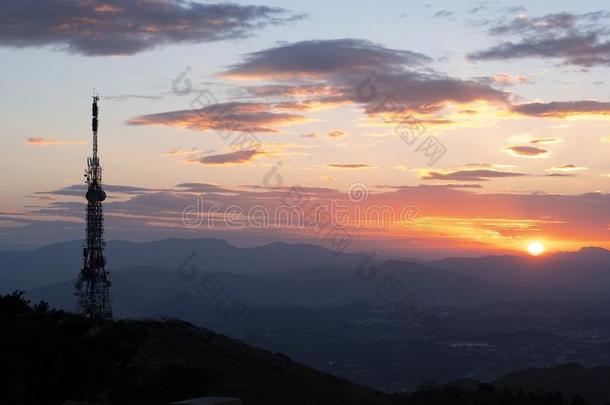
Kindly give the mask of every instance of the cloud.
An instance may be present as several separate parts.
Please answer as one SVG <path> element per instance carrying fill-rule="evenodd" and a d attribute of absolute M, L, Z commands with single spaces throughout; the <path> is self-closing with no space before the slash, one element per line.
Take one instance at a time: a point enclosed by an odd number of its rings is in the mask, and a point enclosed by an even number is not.
<path fill-rule="evenodd" d="M 537 138 L 530 140 L 531 145 L 532 144 L 553 144 L 560 143 L 564 142 L 563 138 L 555 137 L 549 137 L 547 138 Z"/>
<path fill-rule="evenodd" d="M 164 189 L 145 188 L 132 186 L 118 185 L 107 184 L 103 186 L 104 190 L 108 193 L 131 195 L 145 194 L 145 193 L 161 191 Z M 87 184 L 78 184 L 65 187 L 60 189 L 49 191 L 43 191 L 32 193 L 35 195 L 60 196 L 76 196 L 83 197 L 87 191 Z"/>
<path fill-rule="evenodd" d="M 508 165 L 492 163 L 466 163 L 468 164 L 457 165 L 460 167 L 471 169 L 495 169 L 493 170 L 499 169 L 501 170 L 514 168 L 514 166 L 512 165 Z"/>
<path fill-rule="evenodd" d="M 333 130 L 328 133 L 328 137 L 333 138 L 340 138 L 347 137 L 347 132 L 342 130 Z"/>
<path fill-rule="evenodd" d="M 347 164 L 334 163 L 330 164 L 327 164 L 326 166 L 333 169 L 371 169 L 376 167 L 371 165 L 365 164 Z"/>
<path fill-rule="evenodd" d="M 531 80 L 525 76 L 519 75 L 512 75 L 503 73 L 499 74 L 493 76 L 488 79 L 490 83 L 499 85 L 503 86 L 507 86 L 519 84 L 526 84 L 531 83 Z"/>
<path fill-rule="evenodd" d="M 287 96 L 299 97 L 314 96 L 337 96 L 341 94 L 339 90 L 331 86 L 324 84 L 306 84 L 294 85 L 275 84 L 271 85 L 249 86 L 242 88 L 248 93 L 253 96 L 260 97 Z"/>
<path fill-rule="evenodd" d="M 306 138 L 317 138 L 317 133 L 307 133 L 309 134 L 305 134 L 301 135 L 301 137 Z"/>
<path fill-rule="evenodd" d="M 189 149 L 175 148 L 169 151 L 164 153 L 167 156 L 175 156 L 186 155 L 195 153 L 200 152 L 199 148 L 194 147 Z"/>
<path fill-rule="evenodd" d="M 550 173 L 543 176 L 546 177 L 562 177 L 560 178 L 569 177 L 575 177 L 575 175 L 570 173 Z"/>
<path fill-rule="evenodd" d="M 260 150 L 253 149 L 249 150 L 241 150 L 233 152 L 221 154 L 203 156 L 199 157 L 192 157 L 187 160 L 199 163 L 203 165 L 217 166 L 222 165 L 233 165 L 246 164 L 262 156 L 268 155 L 268 153 Z"/>
<path fill-rule="evenodd" d="M 587 167 L 579 166 L 572 164 L 563 164 L 565 165 L 555 166 L 548 170 L 558 172 L 568 172 L 568 173 L 572 172 L 576 172 L 589 170 L 589 168 Z"/>
<path fill-rule="evenodd" d="M 610 135 L 606 135 L 606 136 L 599 138 L 600 142 L 605 143 L 610 143 Z"/>
<path fill-rule="evenodd" d="M 549 14 L 545 16 L 532 18 L 521 14 L 510 21 L 500 23 L 490 28 L 490 34 L 504 37 L 509 36 L 518 36 L 517 42 L 506 41 L 487 49 L 470 54 L 469 58 L 475 60 L 499 60 L 531 57 L 557 59 L 563 63 L 586 67 L 598 65 L 610 65 L 610 42 L 608 38 L 609 33 L 604 20 L 610 18 L 610 13 L 600 11 L 582 14 L 562 13 Z"/>
<path fill-rule="evenodd" d="M 511 94 L 495 89 L 486 83 L 450 77 L 423 67 L 433 59 L 420 53 L 388 48 L 365 40 L 355 39 L 329 40 L 305 41 L 281 45 L 244 55 L 242 61 L 227 68 L 221 75 L 226 78 L 244 80 L 274 80 L 276 84 L 259 87 L 247 86 L 245 91 L 270 96 L 291 96 L 295 100 L 291 103 L 284 100 L 281 107 L 301 110 L 325 107 L 333 107 L 349 103 L 362 107 L 368 115 L 375 116 L 386 113 L 385 121 L 390 116 L 402 115 L 399 119 L 404 120 L 404 113 L 412 112 L 431 114 L 441 111 L 446 103 L 463 103 L 486 102 L 503 105 L 507 103 Z M 437 116 L 421 117 L 431 124 L 446 124 L 450 122 Z"/>
<path fill-rule="evenodd" d="M 390 66 L 418 65 L 432 61 L 432 59 L 420 53 L 386 48 L 365 40 L 351 39 L 339 39 L 335 40 L 324 40 L 304 41 L 288 44 L 251 53 L 245 55 L 242 62 L 231 66 L 223 73 L 224 77 L 236 79 L 267 79 L 324 78 L 330 75 L 355 73 L 362 74 L 369 74 L 375 67 Z"/>
<path fill-rule="evenodd" d="M 228 188 L 223 187 L 218 185 L 206 183 L 181 183 L 175 186 L 180 192 L 199 193 L 225 193 L 229 192 L 233 193 L 234 191 Z"/>
<path fill-rule="evenodd" d="M 35 145 L 83 145 L 87 143 L 86 141 L 74 140 L 65 140 L 53 139 L 38 137 L 27 137 L 25 141 L 26 144 Z"/>
<path fill-rule="evenodd" d="M 419 171 L 421 180 L 462 181 L 470 181 L 475 182 L 488 181 L 489 179 L 496 178 L 519 177 L 525 176 L 525 174 L 516 172 L 510 172 L 495 170 L 484 169 L 472 170 L 444 170 L 446 171 L 424 169 Z"/>
<path fill-rule="evenodd" d="M 546 103 L 538 102 L 522 104 L 512 106 L 512 111 L 520 114 L 537 117 L 563 118 L 571 116 L 582 115 L 610 115 L 610 102 L 601 102 L 594 100 L 581 100 L 577 101 L 550 102 Z"/>
<path fill-rule="evenodd" d="M 292 14 L 281 8 L 227 3 L 205 4 L 188 0 L 102 0 L 81 1 L 77 0 L 49 0 L 42 2 L 26 0 L 6 0 L 0 9 L 0 45 L 15 48 L 50 46 L 69 52 L 90 56 L 103 55 L 130 55 L 164 45 L 199 43 L 248 37 L 255 31 L 270 25 L 284 24 L 304 17 Z"/>
<path fill-rule="evenodd" d="M 451 19 L 454 17 L 454 13 L 452 11 L 446 10 L 438 10 L 433 16 L 433 17 L 438 18 L 446 18 Z"/>
<path fill-rule="evenodd" d="M 104 95 L 103 100 L 108 101 L 125 101 L 134 99 L 147 100 L 159 100 L 163 98 L 162 96 L 154 95 L 149 95 L 129 94 L 122 94 L 124 95 L 105 96 Z"/>
<path fill-rule="evenodd" d="M 293 114 L 272 112 L 270 104 L 262 103 L 229 102 L 216 104 L 199 109 L 172 111 L 139 116 L 128 121 L 128 125 L 163 125 L 184 128 L 201 131 L 212 130 L 227 132 L 249 132 L 272 133 L 279 132 L 273 127 L 308 121 L 304 116 Z"/>
<path fill-rule="evenodd" d="M 511 155 L 516 157 L 539 158 L 545 158 L 549 156 L 549 151 L 541 148 L 530 146 L 522 146 L 516 145 L 518 146 L 508 146 L 502 150 Z"/>

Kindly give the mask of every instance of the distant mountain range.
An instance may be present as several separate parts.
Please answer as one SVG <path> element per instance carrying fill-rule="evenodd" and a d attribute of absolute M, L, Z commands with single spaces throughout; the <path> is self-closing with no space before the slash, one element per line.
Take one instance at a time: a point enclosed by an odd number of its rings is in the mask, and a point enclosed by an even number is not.
<path fill-rule="evenodd" d="M 384 305 L 400 299 L 402 295 L 413 294 L 426 305 L 446 305 L 450 306 L 477 305 L 496 302 L 559 301 L 603 298 L 610 290 L 610 251 L 588 247 L 577 252 L 555 254 L 543 257 L 491 256 L 476 258 L 452 258 L 428 262 L 397 260 L 370 262 L 364 254 L 338 254 L 318 246 L 303 244 L 274 243 L 252 248 L 239 248 L 219 239 L 167 239 L 149 243 L 109 242 L 107 249 L 108 268 L 111 272 L 114 299 L 118 313 L 133 316 L 171 310 L 166 304 L 182 305 L 181 301 L 193 299 L 199 281 L 194 277 L 214 277 L 227 289 L 252 306 L 338 306 L 361 302 L 377 305 Z M 74 308 L 73 282 L 81 267 L 81 242 L 67 242 L 48 246 L 29 252 L 0 252 L 0 294 L 18 289 L 28 290 L 32 298 L 43 298 L 64 309 Z"/>
<path fill-rule="evenodd" d="M 436 268 L 448 270 L 475 277 L 492 282 L 513 286 L 562 290 L 596 295 L 601 296 L 610 292 L 610 251 L 600 248 L 588 247 L 575 252 L 563 252 L 541 257 L 511 256 L 490 256 L 475 258 L 450 258 L 427 263 Z"/>
<path fill-rule="evenodd" d="M 177 269 L 196 252 L 191 263 L 202 271 L 242 273 L 261 273 L 281 271 L 297 266 L 305 266 L 341 265 L 356 266 L 365 256 L 361 254 L 339 254 L 317 246 L 305 244 L 288 244 L 279 242 L 252 248 L 238 248 L 221 239 L 165 239 L 159 241 L 143 243 L 116 241 L 108 242 L 106 251 L 107 269 L 112 271 L 135 266 L 152 266 L 164 269 Z M 71 241 L 47 246 L 31 251 L 0 252 L 0 292 L 7 292 L 16 288 L 29 289 L 74 279 L 82 267 L 82 241 Z"/>

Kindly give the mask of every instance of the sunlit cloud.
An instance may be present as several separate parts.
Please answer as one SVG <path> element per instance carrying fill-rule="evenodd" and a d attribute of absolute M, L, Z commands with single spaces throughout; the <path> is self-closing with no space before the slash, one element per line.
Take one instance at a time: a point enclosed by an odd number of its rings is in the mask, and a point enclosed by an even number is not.
<path fill-rule="evenodd" d="M 333 130 L 328 133 L 328 137 L 330 138 L 334 138 L 334 139 L 347 137 L 347 132 L 342 130 Z"/>
<path fill-rule="evenodd" d="M 464 185 L 449 183 L 436 186 L 379 186 L 357 205 L 361 218 L 349 216 L 356 212 L 344 191 L 321 187 L 302 187 L 301 191 L 316 200 L 316 204 L 330 204 L 331 198 L 348 204 L 347 229 L 356 239 L 374 236 L 386 244 L 418 239 L 427 247 L 463 249 L 467 246 L 478 251 L 503 249 L 522 250 L 523 242 L 534 236 L 544 235 L 550 249 L 569 248 L 592 245 L 609 246 L 606 236 L 610 222 L 610 194 L 590 193 L 580 195 L 476 193 L 477 184 Z M 111 195 L 122 191 L 126 198 L 109 200 L 106 205 L 108 222 L 115 235 L 136 229 L 145 234 L 162 229 L 171 230 L 177 236 L 186 230 L 176 220 L 185 207 L 195 203 L 195 197 L 205 194 L 200 214 L 206 218 L 206 213 L 215 207 L 240 206 L 245 216 L 250 208 L 264 206 L 268 212 L 272 212 L 283 204 L 281 199 L 292 189 L 287 186 L 268 188 L 260 186 L 240 186 L 228 187 L 204 183 L 184 183 L 165 190 L 118 186 L 109 187 Z M 84 209 L 82 195 L 86 191 L 81 184 L 46 193 L 41 195 L 64 197 L 73 196 L 73 201 L 48 201 L 46 207 L 33 208 L 23 213 L 0 213 L 0 220 L 10 220 L 31 225 L 2 231 L 14 240 L 19 240 L 44 227 L 44 222 L 50 219 L 80 223 L 74 212 Z M 415 221 L 404 222 L 397 216 L 388 223 L 370 222 L 369 208 L 385 207 L 398 214 L 405 206 L 417 206 L 418 215 Z M 284 222 L 278 224 L 269 232 L 275 238 L 286 233 L 308 237 L 305 230 L 288 226 Z M 222 218 L 217 218 L 214 227 L 200 230 L 208 235 L 227 230 L 223 225 Z M 246 228 L 234 234 L 237 238 L 250 230 Z"/>
<path fill-rule="evenodd" d="M 167 156 L 178 156 L 187 155 L 195 153 L 200 152 L 199 148 L 194 147 L 189 149 L 175 148 L 169 151 L 164 153 Z"/>
<path fill-rule="evenodd" d="M 28 137 L 25 139 L 25 143 L 31 145 L 83 145 L 87 143 L 86 141 L 76 140 L 66 140 L 54 139 L 39 137 Z"/>
<path fill-rule="evenodd" d="M 525 176 L 524 173 L 486 169 L 476 169 L 452 170 L 416 169 L 419 175 L 422 180 L 458 181 L 478 182 L 487 181 L 496 178 L 519 177 Z"/>
<path fill-rule="evenodd" d="M 575 164 L 563 164 L 565 165 L 555 166 L 548 170 L 555 172 L 579 172 L 589 170 L 589 168 L 588 167 L 573 165 Z"/>
<path fill-rule="evenodd" d="M 517 145 L 515 146 L 508 146 L 503 149 L 503 151 L 511 155 L 516 157 L 535 158 L 547 158 L 551 153 L 547 150 L 537 147 L 529 146 Z"/>
<path fill-rule="evenodd" d="M 128 125 L 162 125 L 189 129 L 201 131 L 212 130 L 231 132 L 243 132 L 274 133 L 279 132 L 276 127 L 298 123 L 307 122 L 307 118 L 301 115 L 273 112 L 270 104 L 260 103 L 249 103 L 230 102 L 226 103 L 215 104 L 199 109 L 172 111 L 139 116 L 128 120 Z"/>
<path fill-rule="evenodd" d="M 202 165 L 213 166 L 226 166 L 246 164 L 251 162 L 260 157 L 269 155 L 269 152 L 253 149 L 251 150 L 241 150 L 227 153 L 201 156 L 192 156 L 187 159 L 189 162 L 198 163 Z"/>
<path fill-rule="evenodd" d="M 291 95 L 296 101 L 278 104 L 282 109 L 300 111 L 354 104 L 362 108 L 367 115 L 384 122 L 403 122 L 409 114 L 417 114 L 417 120 L 430 125 L 443 125 L 451 122 L 439 114 L 445 106 L 478 103 L 506 105 L 511 95 L 484 83 L 455 78 L 418 68 L 433 61 L 429 57 L 415 52 L 388 48 L 365 40 L 354 39 L 306 41 L 285 44 L 244 55 L 241 62 L 234 64 L 220 74 L 222 78 L 242 80 L 263 80 L 281 82 L 270 86 L 246 86 L 250 91 L 268 96 Z"/>

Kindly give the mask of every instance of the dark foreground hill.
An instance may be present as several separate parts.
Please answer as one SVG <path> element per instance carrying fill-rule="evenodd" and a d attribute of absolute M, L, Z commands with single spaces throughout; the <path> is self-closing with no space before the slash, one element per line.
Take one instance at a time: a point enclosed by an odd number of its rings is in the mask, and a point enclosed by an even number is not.
<path fill-rule="evenodd" d="M 511 372 L 492 382 L 497 387 L 508 387 L 515 389 L 531 390 L 532 389 L 550 391 L 561 390 L 564 395 L 568 397 L 573 397 L 587 393 L 584 396 L 594 404 L 610 404 L 610 367 L 597 367 L 587 368 L 578 364 L 565 364 L 563 365 L 547 368 L 534 368 Z"/>
<path fill-rule="evenodd" d="M 94 327 L 83 317 L 59 311 L 49 311 L 44 303 L 31 308 L 19 292 L 8 296 L 0 297 L 0 404 L 61 404 L 71 400 L 102 404 L 166 404 L 174 400 L 205 396 L 232 396 L 242 398 L 245 404 L 340 404 L 473 405 L 477 404 L 534 405 L 581 405 L 587 402 L 566 402 L 560 394 L 512 392 L 508 389 L 497 391 L 491 386 L 481 386 L 474 390 L 452 387 L 429 387 L 410 394 L 383 394 L 317 371 L 294 362 L 286 356 L 255 348 L 231 339 L 177 320 L 149 320 L 109 322 L 102 327 Z"/>
<path fill-rule="evenodd" d="M 124 404 L 164 404 L 171 400 L 185 399 L 204 396 L 232 396 L 242 398 L 246 404 L 380 404 L 389 403 L 387 398 L 371 389 L 361 387 L 294 362 L 285 356 L 254 348 L 224 336 L 175 320 L 151 320 L 111 322 L 102 328 L 92 327 L 84 318 L 57 311 L 49 312 L 40 307 L 31 309 L 15 296 L 7 296 L 0 305 L 0 368 L 5 377 L 0 380 L 1 403 L 53 404 L 71 400 Z"/>

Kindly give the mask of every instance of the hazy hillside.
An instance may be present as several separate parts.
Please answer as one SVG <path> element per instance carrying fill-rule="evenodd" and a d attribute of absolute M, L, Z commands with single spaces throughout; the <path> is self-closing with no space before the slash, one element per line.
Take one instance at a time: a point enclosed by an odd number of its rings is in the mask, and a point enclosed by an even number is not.
<path fill-rule="evenodd" d="M 108 268 L 112 273 L 129 267 L 150 266 L 174 272 L 180 268 L 196 268 L 198 272 L 227 273 L 280 273 L 284 275 L 294 268 L 332 268 L 338 272 L 344 266 L 353 275 L 366 256 L 362 254 L 340 254 L 318 246 L 303 244 L 274 243 L 252 248 L 239 248 L 219 239 L 167 239 L 148 243 L 135 243 L 119 241 L 108 242 L 107 252 Z M 546 257 L 492 256 L 476 258 L 451 258 L 420 264 L 398 259 L 393 266 L 407 269 L 400 273 L 411 282 L 408 272 L 423 276 L 423 270 L 431 271 L 435 268 L 446 272 L 435 272 L 436 276 L 459 283 L 463 282 L 456 275 L 452 276 L 447 272 L 458 273 L 497 284 L 523 288 L 518 291 L 512 291 L 514 299 L 528 298 L 538 289 L 541 299 L 576 299 L 579 293 L 604 293 L 610 290 L 610 252 L 597 248 L 587 248 L 577 252 L 560 253 Z M 81 242 L 75 241 L 51 245 L 29 252 L 0 252 L 0 293 L 6 293 L 18 288 L 30 290 L 74 279 L 80 270 L 82 246 Z M 507 290 L 480 283 L 490 297 L 496 289 L 500 299 L 509 295 Z M 460 292 L 452 288 L 437 295 L 433 302 L 444 303 L 446 296 L 452 297 Z M 471 293 L 460 293 L 465 297 L 470 297 Z M 476 298 L 472 302 L 482 302 Z"/>
<path fill-rule="evenodd" d="M 166 269 L 175 269 L 184 265 L 194 265 L 201 271 L 245 273 L 270 272 L 285 270 L 295 266 L 310 266 L 339 265 L 356 266 L 364 256 L 355 254 L 340 254 L 314 245 L 300 244 L 273 243 L 252 248 L 238 248 L 221 239 L 165 239 L 159 241 L 144 243 L 136 243 L 121 241 L 110 241 L 107 245 L 106 254 L 109 271 L 136 266 L 153 266 Z M 51 284 L 74 279 L 79 272 L 82 265 L 82 241 L 74 241 L 51 245 L 31 251 L 23 252 L 0 252 L 0 293 L 6 293 L 18 288 L 25 289 L 37 288 Z"/>
<path fill-rule="evenodd" d="M 559 253 L 552 255 L 540 257 L 510 256 L 489 256 L 474 258 L 449 258 L 427 263 L 431 266 L 457 272 L 486 280 L 520 287 L 543 288 L 594 294 L 598 297 L 610 291 L 610 252 L 604 249 L 596 248 L 584 248 L 577 252 Z"/>
<path fill-rule="evenodd" d="M 574 298 L 571 294 L 540 289 L 517 288 L 486 281 L 470 276 L 408 262 L 392 261 L 379 264 L 374 270 L 374 278 L 359 273 L 357 267 L 333 266 L 309 267 L 295 267 L 282 272 L 241 274 L 211 271 L 195 271 L 191 274 L 177 269 L 162 269 L 150 266 L 139 266 L 122 269 L 111 273 L 112 288 L 115 313 L 119 316 L 144 316 L 164 314 L 180 315 L 203 311 L 200 289 L 205 280 L 212 280 L 247 304 L 257 307 L 290 306 L 323 307 L 348 305 L 356 303 L 366 303 L 376 306 L 393 305 L 413 297 L 427 306 L 445 305 L 450 306 L 477 305 L 499 302 L 562 300 Z M 31 290 L 27 295 L 34 300 L 44 299 L 59 308 L 71 310 L 75 307 L 73 280 Z M 386 287 L 395 289 L 385 292 Z"/>

